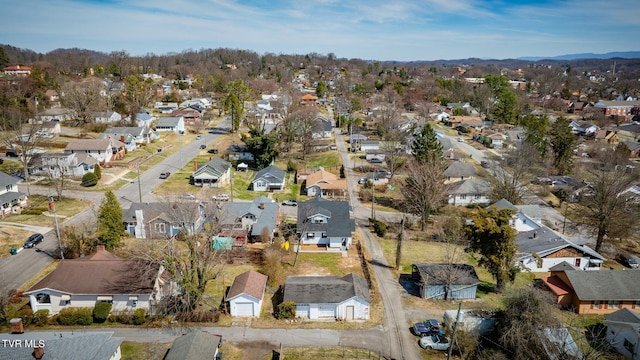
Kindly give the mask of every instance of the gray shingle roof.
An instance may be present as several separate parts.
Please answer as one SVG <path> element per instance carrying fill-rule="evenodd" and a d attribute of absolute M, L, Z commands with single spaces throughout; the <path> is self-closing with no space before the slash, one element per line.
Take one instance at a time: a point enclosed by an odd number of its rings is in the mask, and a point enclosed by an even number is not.
<path fill-rule="evenodd" d="M 516 237 L 516 241 L 518 245 L 518 254 L 528 254 L 535 253 L 542 257 L 546 256 L 565 248 L 572 248 L 592 258 L 596 259 L 605 260 L 602 256 L 588 247 L 578 245 L 566 239 L 557 233 L 547 227 L 543 226 L 543 227 L 525 232 L 520 232 Z"/>
<path fill-rule="evenodd" d="M 632 311 L 627 308 L 623 308 L 610 314 L 604 315 L 606 322 L 630 323 L 635 324 L 640 324 L 640 315 Z"/>
<path fill-rule="evenodd" d="M 600 300 L 604 301 L 609 300 L 622 300 L 640 301 L 640 271 L 634 270 L 601 270 L 599 271 L 566 271 L 565 273 L 569 281 L 571 286 L 581 301 Z"/>
<path fill-rule="evenodd" d="M 451 163 L 443 173 L 444 176 L 449 177 L 469 177 L 476 176 L 476 170 L 473 164 L 459 161 L 456 161 Z"/>
<path fill-rule="evenodd" d="M 217 351 L 221 338 L 218 336 L 201 331 L 194 331 L 175 339 L 171 348 L 164 358 L 164 360 L 196 360 L 213 359 Z"/>
<path fill-rule="evenodd" d="M 231 164 L 219 157 L 214 157 L 208 162 L 200 167 L 194 172 L 193 177 L 199 177 L 203 175 L 208 174 L 214 177 L 214 178 L 218 178 L 222 176 L 229 168 Z"/>
<path fill-rule="evenodd" d="M 483 194 L 485 195 L 491 193 L 491 184 L 487 181 L 483 179 L 468 179 L 449 184 L 449 194 L 465 194 L 470 195 L 479 194 Z"/>
<path fill-rule="evenodd" d="M 284 296 L 284 301 L 292 301 L 297 304 L 322 303 L 333 304 L 340 303 L 351 298 L 357 297 L 370 303 L 370 297 L 366 281 L 364 278 L 354 274 L 350 274 L 342 277 L 334 276 L 292 276 L 288 277 L 285 283 Z"/>
<path fill-rule="evenodd" d="M 355 225 L 350 215 L 350 207 L 348 201 L 332 201 L 319 197 L 300 203 L 299 202 L 297 215 L 298 227 L 304 231 L 315 232 L 324 232 L 330 237 L 350 237 L 355 230 Z M 309 217 L 317 214 L 321 214 L 328 217 L 328 222 L 316 224 L 306 221 Z"/>
<path fill-rule="evenodd" d="M 423 279 L 430 285 L 445 285 L 449 282 L 448 278 L 453 282 L 452 285 L 470 285 L 479 284 L 480 281 L 473 266 L 466 264 L 433 264 L 424 263 L 420 264 L 413 264 L 414 269 L 418 271 L 422 279 Z"/>
<path fill-rule="evenodd" d="M 158 119 L 156 126 L 157 127 L 163 128 L 168 127 L 177 127 L 182 117 L 162 117 Z"/>
<path fill-rule="evenodd" d="M 7 174 L 3 172 L 0 172 L 0 187 L 4 188 L 8 185 L 16 185 L 19 181 L 20 183 L 21 179 L 17 177 L 10 175 Z"/>
<path fill-rule="evenodd" d="M 12 340 L 22 340 L 23 342 L 27 340 L 40 340 L 44 341 L 44 355 L 43 360 L 50 359 L 79 360 L 99 360 L 110 359 L 116 351 L 124 339 L 122 338 L 112 338 L 113 332 L 55 331 L 38 331 L 36 332 L 26 332 L 22 334 L 3 334 L 3 339 Z M 4 360 L 35 359 L 32 355 L 33 347 L 13 347 L 5 346 L 0 353 L 0 360 Z"/>
<path fill-rule="evenodd" d="M 285 171 L 284 171 L 273 165 L 264 168 L 257 172 L 254 178 L 253 182 L 259 179 L 263 179 L 270 184 L 275 183 L 284 183 Z"/>

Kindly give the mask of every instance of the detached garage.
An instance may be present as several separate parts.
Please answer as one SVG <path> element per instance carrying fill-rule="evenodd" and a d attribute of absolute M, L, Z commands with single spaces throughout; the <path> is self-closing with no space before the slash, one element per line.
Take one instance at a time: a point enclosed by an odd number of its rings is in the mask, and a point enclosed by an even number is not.
<path fill-rule="evenodd" d="M 227 294 L 226 299 L 232 316 L 260 316 L 262 303 L 268 277 L 253 270 L 251 270 L 237 276 L 234 281 Z"/>
<path fill-rule="evenodd" d="M 342 277 L 332 276 L 291 276 L 286 279 L 284 291 L 284 301 L 293 301 L 296 305 L 296 317 L 304 319 L 341 319 L 349 321 L 354 320 L 368 320 L 370 312 L 370 297 L 366 280 L 356 274 L 350 274 Z"/>

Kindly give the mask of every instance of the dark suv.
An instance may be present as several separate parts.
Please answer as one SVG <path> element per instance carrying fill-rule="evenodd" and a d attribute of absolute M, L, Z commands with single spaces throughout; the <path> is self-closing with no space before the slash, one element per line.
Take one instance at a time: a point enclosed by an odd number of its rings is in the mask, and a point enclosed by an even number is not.
<path fill-rule="evenodd" d="M 419 322 L 414 325 L 412 330 L 415 335 L 421 337 L 433 335 L 438 334 L 442 334 L 438 321 L 434 319 L 430 319 L 423 322 Z"/>
<path fill-rule="evenodd" d="M 43 241 L 43 235 L 38 233 L 35 234 L 31 235 L 25 242 L 23 245 L 23 248 L 32 248 L 37 244 Z"/>

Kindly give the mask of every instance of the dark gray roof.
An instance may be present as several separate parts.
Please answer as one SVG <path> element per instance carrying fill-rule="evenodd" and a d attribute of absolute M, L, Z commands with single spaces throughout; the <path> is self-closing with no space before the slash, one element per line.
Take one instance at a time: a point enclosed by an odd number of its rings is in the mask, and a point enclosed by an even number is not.
<path fill-rule="evenodd" d="M 14 203 L 21 197 L 26 196 L 26 193 L 18 192 L 7 192 L 3 194 L 0 194 L 0 202 L 1 204 L 8 203 Z"/>
<path fill-rule="evenodd" d="M 279 205 L 272 200 L 264 196 L 260 196 L 251 202 L 228 202 L 221 208 L 219 221 L 221 225 L 233 225 L 239 217 L 249 214 L 254 215 L 256 219 L 256 221 L 252 228 L 251 235 L 254 236 L 260 236 L 265 228 L 271 234 L 276 227 L 277 217 Z M 263 209 L 259 208 L 262 203 L 263 205 Z"/>
<path fill-rule="evenodd" d="M 160 128 L 169 127 L 177 127 L 182 117 L 162 117 L 158 119 L 158 120 L 156 127 L 162 127 Z"/>
<path fill-rule="evenodd" d="M 549 267 L 549 271 L 562 271 L 579 270 L 579 269 L 565 261 L 555 265 L 550 268 Z"/>
<path fill-rule="evenodd" d="M 132 203 L 129 208 L 123 211 L 123 221 L 126 223 L 132 223 L 136 222 L 136 210 L 143 210 L 144 221 L 147 222 L 155 218 L 159 218 L 169 222 L 183 221 L 188 219 L 191 221 L 195 220 L 194 213 L 197 213 L 196 208 L 201 205 L 194 202 L 178 202 L 174 203 L 164 202 L 158 202 L 156 203 Z"/>
<path fill-rule="evenodd" d="M 521 232 L 517 234 L 516 239 L 519 254 L 527 254 L 535 253 L 542 257 L 546 256 L 565 248 L 572 248 L 592 258 L 603 260 L 605 259 L 600 254 L 585 246 L 578 245 L 566 239 L 559 234 L 548 228 L 548 227 L 543 226 L 539 228 L 525 232 Z"/>
<path fill-rule="evenodd" d="M 151 129 L 144 127 L 113 127 L 105 129 L 104 133 L 107 134 L 129 134 L 133 136 L 141 136 L 146 133 L 152 133 Z"/>
<path fill-rule="evenodd" d="M 193 331 L 175 339 L 171 348 L 164 358 L 164 360 L 197 360 L 214 359 L 216 353 L 220 344 L 221 337 L 202 331 Z"/>
<path fill-rule="evenodd" d="M 355 224 L 350 215 L 350 207 L 348 201 L 333 201 L 318 197 L 307 201 L 299 203 L 297 215 L 298 227 L 301 231 L 320 232 L 324 232 L 330 237 L 350 237 L 355 230 Z M 311 216 L 321 214 L 328 217 L 328 222 L 316 224 L 310 222 L 306 220 Z"/>
<path fill-rule="evenodd" d="M 487 180 L 481 179 L 468 179 L 452 183 L 449 184 L 449 194 L 460 194 L 475 195 L 473 194 L 488 195 L 491 191 L 491 184 Z"/>
<path fill-rule="evenodd" d="M 581 301 L 600 300 L 604 301 L 611 300 L 621 300 L 640 301 L 640 271 L 634 270 L 602 270 L 598 271 L 564 271 L 567 277 L 571 286 Z"/>
<path fill-rule="evenodd" d="M 23 342 L 27 340 L 44 341 L 44 355 L 43 360 L 52 359 L 77 360 L 99 360 L 110 359 L 116 351 L 124 339 L 122 338 L 112 338 L 113 332 L 56 331 L 38 331 L 34 332 L 26 332 L 22 334 L 3 334 L 2 338 L 8 340 L 22 340 Z M 4 346 L 0 352 L 0 360 L 4 360 L 35 359 L 32 355 L 33 347 L 14 347 Z"/>
<path fill-rule="evenodd" d="M 334 304 L 356 297 L 366 301 L 371 302 L 366 280 L 360 276 L 354 274 L 350 274 L 342 277 L 334 276 L 289 276 L 285 282 L 284 293 L 284 301 L 292 301 L 297 304 L 321 303 Z"/>
<path fill-rule="evenodd" d="M 450 282 L 447 278 L 451 279 L 453 285 L 472 285 L 479 284 L 480 281 L 473 266 L 466 264 L 440 264 L 422 263 L 420 264 L 413 264 L 413 269 L 417 271 L 422 279 L 429 285 L 445 285 Z"/>
<path fill-rule="evenodd" d="M 444 176 L 449 177 L 469 177 L 476 176 L 476 170 L 473 164 L 460 161 L 456 161 L 451 163 L 443 173 Z"/>
<path fill-rule="evenodd" d="M 274 183 L 284 183 L 284 179 L 286 174 L 284 171 L 273 165 L 264 168 L 257 172 L 254 178 L 253 182 L 259 179 L 263 179 L 269 183 L 269 184 Z"/>
<path fill-rule="evenodd" d="M 606 322 L 629 323 L 636 324 L 640 324 L 640 315 L 632 311 L 627 308 L 623 308 L 610 314 L 603 315 Z"/>
<path fill-rule="evenodd" d="M 518 208 L 507 200 L 503 198 L 502 199 L 488 206 L 487 208 L 493 206 L 499 209 L 510 209 L 516 211 L 518 210 Z"/>
<path fill-rule="evenodd" d="M 17 177 L 10 175 L 7 174 L 3 172 L 0 172 L 0 188 L 6 188 L 7 185 L 14 185 L 21 181 L 21 179 Z"/>
<path fill-rule="evenodd" d="M 215 157 L 205 164 L 201 166 L 194 172 L 193 176 L 197 177 L 206 173 L 213 176 L 217 178 L 221 177 L 227 171 L 231 165 L 230 163 L 226 161 L 219 157 Z"/>

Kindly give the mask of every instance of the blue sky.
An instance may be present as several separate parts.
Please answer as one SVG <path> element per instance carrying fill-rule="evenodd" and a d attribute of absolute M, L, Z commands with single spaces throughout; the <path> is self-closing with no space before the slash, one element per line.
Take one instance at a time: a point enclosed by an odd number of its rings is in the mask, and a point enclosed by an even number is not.
<path fill-rule="evenodd" d="M 281 54 L 334 53 L 337 57 L 382 60 L 416 60 L 461 59 L 472 57 L 501 59 L 528 56 L 552 56 L 580 53 L 605 53 L 615 51 L 640 51 L 640 0 L 538 0 L 489 1 L 474 0 L 244 0 L 25 0 L 4 4 L 0 27 L 0 42 L 44 53 L 59 48 L 83 48 L 105 52 L 124 50 L 131 55 L 178 53 L 188 49 L 225 48 L 252 50 L 261 54 L 268 53 Z"/>

